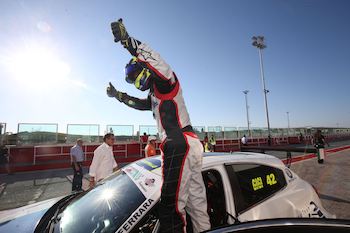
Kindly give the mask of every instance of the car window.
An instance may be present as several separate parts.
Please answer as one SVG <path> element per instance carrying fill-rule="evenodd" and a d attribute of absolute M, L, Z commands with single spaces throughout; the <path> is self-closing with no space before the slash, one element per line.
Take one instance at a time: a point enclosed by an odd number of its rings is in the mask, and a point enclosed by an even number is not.
<path fill-rule="evenodd" d="M 117 174 L 111 176 L 107 179 L 103 181 L 103 183 L 87 193 L 79 199 L 70 204 L 63 212 L 62 215 L 59 228 L 62 233 L 70 232 L 74 233 L 99 232 L 115 232 L 128 218 L 146 199 L 140 190 L 125 172 L 120 170 Z"/>
<path fill-rule="evenodd" d="M 210 218 L 211 226 L 214 227 L 221 226 L 227 223 L 226 205 L 225 200 L 225 196 L 222 179 L 220 173 L 215 170 L 209 170 L 202 173 L 206 189 L 207 197 L 208 209 L 208 213 Z"/>
<path fill-rule="evenodd" d="M 269 197 L 281 189 L 286 185 L 286 181 L 283 173 L 280 169 L 264 165 L 252 164 L 236 164 L 232 165 L 228 165 L 228 170 L 232 169 L 229 174 L 234 195 L 235 204 L 237 213 L 240 213 L 246 210 L 250 207 L 256 204 Z"/>

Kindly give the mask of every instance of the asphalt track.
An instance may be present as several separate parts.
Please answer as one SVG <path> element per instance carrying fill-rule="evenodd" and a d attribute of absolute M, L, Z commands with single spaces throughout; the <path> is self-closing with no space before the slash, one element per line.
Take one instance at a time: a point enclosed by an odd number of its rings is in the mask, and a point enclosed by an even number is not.
<path fill-rule="evenodd" d="M 337 218 L 342 219 L 350 219 L 350 148 L 336 152 L 330 153 L 326 153 L 326 157 L 323 164 L 319 164 L 316 158 L 309 159 L 296 162 L 291 164 L 291 169 L 297 173 L 300 177 L 313 185 L 318 192 L 320 198 L 325 209 L 331 213 L 336 215 Z"/>
<path fill-rule="evenodd" d="M 325 149 L 332 151 L 326 154 L 325 162 L 322 164 L 317 163 L 317 158 L 310 156 L 306 156 L 301 153 L 291 153 L 294 160 L 301 160 L 292 163 L 291 167 L 299 176 L 315 186 L 318 191 L 324 207 L 331 213 L 336 214 L 337 218 L 346 219 L 350 219 L 350 149 L 345 149 L 350 147 L 350 141 L 344 141 L 342 142 L 333 142 L 330 147 Z M 58 169 L 56 170 L 18 173 L 10 175 L 4 174 L 0 174 L 0 216 L 2 210 L 10 209 L 30 204 L 52 198 L 69 194 L 71 191 L 72 169 Z M 271 154 L 282 159 L 286 159 L 286 152 L 267 152 L 267 154 Z M 88 185 L 87 176 L 83 181 L 83 188 L 87 189 Z M 87 174 L 86 167 L 83 174 Z"/>

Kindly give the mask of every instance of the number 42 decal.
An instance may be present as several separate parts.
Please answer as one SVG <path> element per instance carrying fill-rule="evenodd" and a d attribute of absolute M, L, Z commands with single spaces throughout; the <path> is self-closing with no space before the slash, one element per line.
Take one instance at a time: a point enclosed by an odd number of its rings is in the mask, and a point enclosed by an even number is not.
<path fill-rule="evenodd" d="M 267 184 L 272 185 L 276 184 L 277 182 L 275 178 L 275 175 L 272 173 L 266 176 L 266 180 Z"/>

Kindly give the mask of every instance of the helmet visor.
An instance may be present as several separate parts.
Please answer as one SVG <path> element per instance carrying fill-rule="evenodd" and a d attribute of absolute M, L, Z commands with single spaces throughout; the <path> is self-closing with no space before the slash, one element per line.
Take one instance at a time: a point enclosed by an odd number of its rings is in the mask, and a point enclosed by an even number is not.
<path fill-rule="evenodd" d="M 130 83 L 130 84 L 134 83 L 136 79 L 142 70 L 142 67 L 136 63 L 132 63 L 134 64 L 127 64 L 127 66 L 125 68 L 126 82 Z"/>
<path fill-rule="evenodd" d="M 150 85 L 150 73 L 147 69 L 143 69 L 141 73 L 139 74 L 134 83 L 135 87 L 140 90 L 143 91 L 149 89 Z"/>

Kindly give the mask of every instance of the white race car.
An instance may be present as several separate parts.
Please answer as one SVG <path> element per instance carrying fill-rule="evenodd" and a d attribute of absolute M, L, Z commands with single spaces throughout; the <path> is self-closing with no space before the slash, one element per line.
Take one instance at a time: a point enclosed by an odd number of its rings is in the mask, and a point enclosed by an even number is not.
<path fill-rule="evenodd" d="M 157 204 L 159 200 L 162 180 L 161 175 L 161 159 L 159 156 L 140 160 L 130 164 L 102 181 L 92 190 L 67 196 L 48 207 L 48 201 L 40 210 L 40 203 L 35 204 L 35 211 L 30 212 L 30 207 L 22 207 L 16 210 L 12 210 L 11 214 L 1 215 L 6 217 L 0 220 L 0 231 L 5 230 L 12 232 L 48 232 L 76 233 L 97 232 L 157 232 L 159 224 L 157 217 Z M 275 157 L 263 154 L 241 152 L 232 154 L 216 153 L 205 154 L 203 158 L 203 176 L 206 187 L 208 210 L 212 228 L 234 223 L 265 219 L 286 218 L 335 218 L 335 216 L 329 213 L 324 209 L 316 192 L 310 184 L 300 178 Z M 191 233 L 191 225 L 189 220 L 188 228 Z M 25 208 L 25 215 L 19 210 Z M 19 228 L 25 222 L 25 228 Z"/>

